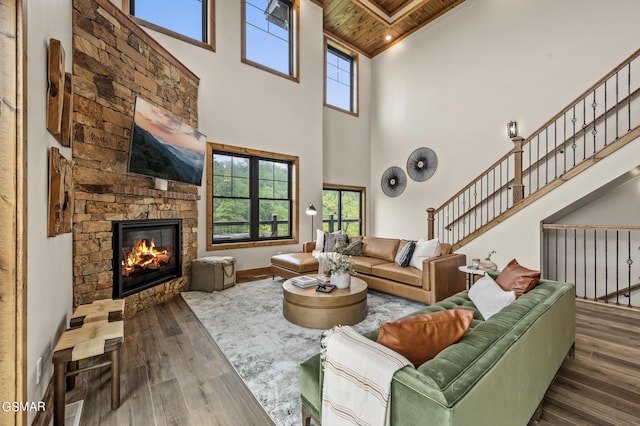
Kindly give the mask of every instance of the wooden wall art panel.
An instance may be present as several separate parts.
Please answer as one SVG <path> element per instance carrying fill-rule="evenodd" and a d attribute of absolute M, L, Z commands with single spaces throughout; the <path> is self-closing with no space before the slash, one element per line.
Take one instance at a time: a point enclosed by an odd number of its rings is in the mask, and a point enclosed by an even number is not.
<path fill-rule="evenodd" d="M 65 70 L 64 69 L 65 53 L 60 41 L 52 38 L 49 43 L 48 56 L 48 77 L 47 122 L 47 128 L 59 141 L 61 137 L 62 118 L 64 95 Z"/>
<path fill-rule="evenodd" d="M 68 233 L 72 231 L 72 221 L 74 194 L 74 187 L 72 170 L 74 162 L 65 158 L 60 152 L 58 148 L 51 147 L 49 159 L 49 198 L 48 207 L 49 211 L 48 218 L 48 237 L 54 237 L 63 233 Z"/>
<path fill-rule="evenodd" d="M 71 73 L 65 72 L 63 102 L 63 106 L 61 120 L 61 132 L 60 143 L 65 147 L 70 147 L 71 145 L 73 126 L 73 77 Z"/>

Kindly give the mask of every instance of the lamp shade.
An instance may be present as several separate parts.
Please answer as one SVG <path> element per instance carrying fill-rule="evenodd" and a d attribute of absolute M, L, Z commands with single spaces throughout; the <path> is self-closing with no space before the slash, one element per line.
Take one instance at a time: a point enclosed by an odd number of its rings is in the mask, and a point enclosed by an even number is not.
<path fill-rule="evenodd" d="M 313 205 L 314 204 L 309 204 L 305 212 L 308 215 L 313 216 L 317 214 L 317 210 L 316 209 Z"/>
<path fill-rule="evenodd" d="M 517 122 L 515 121 L 510 121 L 507 126 L 507 130 L 509 138 L 514 138 L 518 136 L 518 131 Z"/>

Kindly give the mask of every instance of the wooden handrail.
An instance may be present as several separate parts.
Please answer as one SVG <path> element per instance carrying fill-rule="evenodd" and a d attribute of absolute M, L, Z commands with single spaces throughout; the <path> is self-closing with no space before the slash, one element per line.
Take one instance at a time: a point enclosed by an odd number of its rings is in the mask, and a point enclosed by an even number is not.
<path fill-rule="evenodd" d="M 610 72 L 591 86 L 575 99 L 566 107 L 535 131 L 527 138 L 523 141 L 523 146 L 530 142 L 536 135 L 540 133 L 565 114 L 572 109 L 572 108 L 606 81 L 627 66 L 633 60 L 640 56 L 640 49 L 639 49 L 622 62 Z"/>
<path fill-rule="evenodd" d="M 640 226 L 630 226 L 608 225 L 580 225 L 558 224 L 542 224 L 542 229 L 545 230 L 555 229 L 560 230 L 568 229 L 591 230 L 623 231 L 640 231 Z"/>

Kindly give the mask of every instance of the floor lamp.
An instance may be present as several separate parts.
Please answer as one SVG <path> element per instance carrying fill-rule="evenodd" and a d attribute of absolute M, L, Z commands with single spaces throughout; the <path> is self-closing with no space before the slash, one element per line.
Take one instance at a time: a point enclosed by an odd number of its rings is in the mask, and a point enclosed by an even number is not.
<path fill-rule="evenodd" d="M 314 217 L 317 213 L 317 211 L 315 207 L 310 203 L 305 212 L 307 215 L 311 216 L 312 222 L 311 231 L 312 235 L 311 240 L 314 240 Z"/>

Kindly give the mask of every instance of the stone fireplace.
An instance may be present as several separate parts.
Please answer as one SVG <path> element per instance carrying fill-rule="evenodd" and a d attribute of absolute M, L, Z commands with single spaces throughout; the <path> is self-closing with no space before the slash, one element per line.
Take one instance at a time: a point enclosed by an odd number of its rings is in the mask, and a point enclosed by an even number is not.
<path fill-rule="evenodd" d="M 144 308 L 171 299 L 189 283 L 191 262 L 197 255 L 198 206 L 198 186 L 169 182 L 168 190 L 156 190 L 152 179 L 126 173 L 135 101 L 137 95 L 169 111 L 184 122 L 198 129 L 198 78 L 109 0 L 73 0 L 73 121 L 72 158 L 74 162 L 75 193 L 73 223 L 73 246 L 74 306 L 114 296 L 114 282 L 119 287 L 115 293 L 126 298 L 125 315 L 129 316 Z M 166 265 L 162 259 L 148 269 L 130 271 L 122 280 L 122 254 L 116 244 L 132 245 L 114 224 L 127 221 L 150 222 L 171 221 L 176 238 L 173 242 L 174 259 Z M 159 250 L 165 235 L 155 235 L 155 245 Z M 170 265 L 171 272 L 159 277 L 155 273 Z M 146 283 L 136 282 L 140 275 L 145 276 Z"/>

